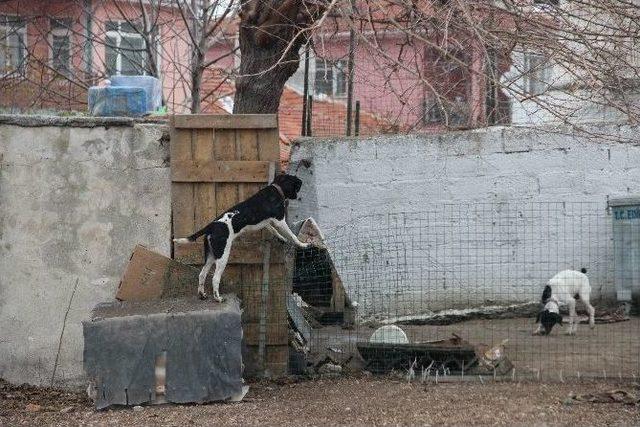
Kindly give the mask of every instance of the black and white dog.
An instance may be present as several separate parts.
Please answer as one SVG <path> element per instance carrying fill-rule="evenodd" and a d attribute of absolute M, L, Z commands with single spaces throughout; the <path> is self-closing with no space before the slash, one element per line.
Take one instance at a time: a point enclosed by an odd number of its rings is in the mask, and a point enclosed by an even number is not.
<path fill-rule="evenodd" d="M 204 288 L 206 278 L 211 268 L 215 263 L 215 270 L 212 280 L 213 297 L 218 303 L 222 301 L 219 294 L 219 286 L 222 275 L 228 261 L 233 240 L 240 235 L 249 231 L 257 231 L 265 228 L 271 231 L 276 237 L 285 242 L 290 242 L 300 248 L 308 248 L 310 244 L 301 242 L 290 229 L 285 220 L 285 203 L 287 199 L 296 199 L 302 184 L 300 179 L 292 175 L 279 174 L 270 185 L 262 189 L 246 200 L 234 206 L 216 218 L 202 229 L 187 237 L 174 239 L 176 243 L 194 242 L 199 236 L 204 236 L 204 254 L 205 264 L 199 276 L 198 294 L 201 299 L 207 298 Z"/>
<path fill-rule="evenodd" d="M 559 312 L 559 307 L 560 303 L 569 305 L 569 326 L 566 334 L 571 335 L 576 334 L 578 321 L 576 310 L 576 300 L 580 299 L 587 309 L 589 316 L 589 326 L 594 329 L 595 321 L 594 316 L 596 311 L 590 303 L 590 294 L 591 290 L 588 278 L 586 274 L 587 270 L 583 268 L 580 272 L 572 270 L 565 270 L 558 273 L 550 279 L 543 291 L 542 298 L 543 310 L 538 313 L 536 323 L 540 323 L 533 335 L 549 335 L 554 325 L 557 324 L 562 325 L 562 317 Z"/>

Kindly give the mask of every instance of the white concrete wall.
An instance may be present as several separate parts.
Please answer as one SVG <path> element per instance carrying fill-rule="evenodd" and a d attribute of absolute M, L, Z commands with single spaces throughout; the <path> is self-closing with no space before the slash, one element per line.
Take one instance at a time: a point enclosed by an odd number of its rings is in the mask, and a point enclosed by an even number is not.
<path fill-rule="evenodd" d="M 621 143 L 575 135 L 563 127 L 533 128 L 496 128 L 428 136 L 385 136 L 357 139 L 303 139 L 293 145 L 291 167 L 304 181 L 301 199 L 290 204 L 290 221 L 296 221 L 312 215 L 324 228 L 349 292 L 360 304 L 362 315 L 413 313 L 444 308 L 538 300 L 544 283 L 555 273 L 566 268 L 588 268 L 595 300 L 603 301 L 614 297 L 611 230 L 611 219 L 607 210 L 607 197 L 640 194 L 640 146 L 635 142 Z M 638 129 L 613 124 L 592 129 L 612 137 L 623 136 L 628 140 L 637 141 Z"/>
<path fill-rule="evenodd" d="M 607 196 L 640 194 L 640 147 L 635 143 L 622 144 L 567 136 L 565 129 L 547 128 L 545 132 L 523 129 L 498 128 L 433 136 L 386 136 L 362 139 L 304 140 L 294 145 L 292 169 L 305 180 L 300 201 L 291 201 L 290 220 L 314 216 L 325 229 L 349 291 L 365 313 L 406 313 L 438 308 L 538 298 L 542 281 L 559 268 L 587 266 L 597 297 L 613 295 L 611 261 L 610 219 L 605 210 Z M 117 284 L 132 248 L 139 242 L 168 255 L 170 231 L 170 190 L 168 141 L 165 126 L 117 120 L 43 118 L 0 118 L 0 377 L 18 383 L 49 384 L 67 307 L 70 303 L 55 385 L 74 386 L 82 384 L 82 322 L 96 303 L 113 300 Z M 637 140 L 637 129 L 612 126 L 597 130 Z M 541 213 L 539 201 L 552 201 Z M 411 212 L 403 215 L 389 215 L 393 212 Z M 71 300 L 76 280 L 79 286 Z M 581 200 L 585 205 L 566 203 Z"/>
<path fill-rule="evenodd" d="M 140 243 L 165 254 L 169 254 L 170 224 L 170 198 L 168 134 L 162 125 L 136 124 L 130 120 L 114 120 L 0 117 L 0 377 L 16 383 L 50 384 L 66 309 L 71 301 L 62 343 L 55 383 L 62 386 L 81 385 L 83 378 L 82 352 L 83 344 L 81 321 L 89 318 L 90 310 L 99 302 L 112 301 L 123 269 L 135 244 Z M 70 300 L 77 281 L 77 290 Z"/>

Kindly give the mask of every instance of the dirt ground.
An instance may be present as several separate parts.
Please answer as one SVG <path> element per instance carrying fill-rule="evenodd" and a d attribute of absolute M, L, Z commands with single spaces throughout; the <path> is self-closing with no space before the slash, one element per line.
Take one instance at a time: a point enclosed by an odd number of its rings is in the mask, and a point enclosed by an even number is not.
<path fill-rule="evenodd" d="M 135 426 L 156 425 L 171 426 L 194 425 L 240 426 L 249 425 L 305 426 L 358 425 L 536 425 L 540 426 L 571 425 L 640 425 L 640 408 L 638 404 L 584 402 L 573 400 L 569 396 L 599 393 L 622 389 L 637 397 L 640 393 L 637 381 L 640 371 L 640 318 L 634 316 L 627 322 L 596 325 L 594 331 L 581 324 L 577 336 L 564 336 L 559 328 L 548 337 L 532 336 L 533 319 L 475 320 L 447 326 L 402 326 L 412 343 L 447 338 L 456 333 L 473 344 L 497 344 L 507 338 L 506 353 L 516 368 L 516 375 L 500 383 L 486 377 L 481 384 L 478 377 L 461 382 L 455 377 L 441 378 L 436 385 L 432 376 L 423 385 L 419 380 L 411 383 L 393 376 L 368 376 L 253 384 L 243 403 L 225 404 L 148 406 L 137 410 L 122 408 L 96 412 L 85 395 L 27 386 L 14 387 L 0 381 L 0 426 L 29 425 Z M 316 348 L 334 347 L 353 352 L 356 342 L 367 340 L 375 329 L 364 327 L 346 331 L 338 327 L 327 327 L 315 332 L 313 343 Z M 534 381 L 539 370 L 542 381 Z M 588 376 L 598 376 L 599 380 L 590 380 Z"/>
<path fill-rule="evenodd" d="M 598 377 L 605 378 L 627 378 L 640 377 L 640 317 L 632 316 L 628 321 L 606 324 L 597 324 L 593 330 L 586 325 L 579 325 L 577 334 L 573 336 L 564 335 L 566 327 L 555 327 L 550 336 L 532 336 L 532 332 L 535 328 L 534 319 L 526 318 L 475 320 L 444 326 L 423 325 L 419 326 L 401 326 L 411 343 L 450 338 L 453 332 L 474 345 L 482 343 L 490 346 L 499 344 L 507 338 L 506 354 L 515 367 L 517 377 L 539 378 L 559 381 L 570 378 Z M 351 330 L 345 330 L 338 327 L 327 327 L 314 331 L 312 342 L 314 349 L 321 349 L 328 347 L 337 348 L 350 352 L 356 351 L 356 341 L 367 341 L 375 329 L 364 326 Z M 407 361 L 408 368 L 411 361 Z"/>
<path fill-rule="evenodd" d="M 576 425 L 611 426 L 640 424 L 640 409 L 638 404 L 577 402 L 568 398 L 572 395 L 623 389 L 635 394 L 640 393 L 638 384 L 627 381 L 587 381 L 559 384 L 546 384 L 535 382 L 428 384 L 413 383 L 385 377 L 354 377 L 274 384 L 254 384 L 243 402 L 226 404 L 149 406 L 136 410 L 129 408 L 119 408 L 99 412 L 92 409 L 91 403 L 84 395 L 25 386 L 16 387 L 0 382 L 0 425 L 129 426 L 159 425 L 165 426 L 202 425 L 230 426 L 261 425 L 286 426 L 382 425 L 503 425 L 572 426 Z"/>

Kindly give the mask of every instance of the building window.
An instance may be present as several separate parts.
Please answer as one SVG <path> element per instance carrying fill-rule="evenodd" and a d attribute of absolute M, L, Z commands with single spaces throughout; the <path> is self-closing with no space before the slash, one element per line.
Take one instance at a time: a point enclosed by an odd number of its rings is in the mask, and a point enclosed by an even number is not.
<path fill-rule="evenodd" d="M 144 39 L 131 24 L 123 22 L 107 22 L 106 47 L 106 66 L 108 75 L 145 75 L 150 74 L 149 67 L 148 53 L 146 48 Z"/>
<path fill-rule="evenodd" d="M 66 76 L 70 76 L 71 40 L 70 34 L 71 20 L 69 19 L 52 19 L 50 23 L 51 29 L 50 41 L 51 51 L 51 67 L 55 72 Z"/>
<path fill-rule="evenodd" d="M 434 101 L 427 99 L 423 100 L 423 112 L 422 121 L 424 125 L 445 125 L 451 127 L 462 127 L 467 126 L 469 118 L 469 106 L 464 97 L 458 96 L 453 100 L 441 99 L 440 104 Z"/>
<path fill-rule="evenodd" d="M 343 60 L 331 61 L 319 58 L 315 59 L 315 69 L 314 90 L 317 95 L 324 95 L 336 97 L 346 96 L 347 89 L 348 71 L 348 64 L 347 60 Z"/>
<path fill-rule="evenodd" d="M 469 88 L 471 79 L 469 71 L 470 67 L 470 54 L 461 48 L 453 46 L 445 47 L 433 48 L 427 52 L 427 63 L 425 71 L 432 83 L 432 90 L 444 99 L 448 101 L 453 101 L 458 98 L 468 99 Z"/>
<path fill-rule="evenodd" d="M 443 123 L 443 111 L 441 107 L 436 103 L 432 103 L 424 99 L 423 104 L 423 114 L 422 119 L 424 125 L 437 124 Z"/>
<path fill-rule="evenodd" d="M 25 67 L 26 25 L 23 19 L 13 16 L 4 16 L 0 15 L 0 75 L 7 75 L 15 73 L 23 73 Z"/>
<path fill-rule="evenodd" d="M 537 53 L 527 52 L 524 56 L 524 79 L 525 91 L 530 95 L 540 95 L 547 91 L 550 85 L 550 83 L 552 68 L 549 60 L 546 56 Z"/>

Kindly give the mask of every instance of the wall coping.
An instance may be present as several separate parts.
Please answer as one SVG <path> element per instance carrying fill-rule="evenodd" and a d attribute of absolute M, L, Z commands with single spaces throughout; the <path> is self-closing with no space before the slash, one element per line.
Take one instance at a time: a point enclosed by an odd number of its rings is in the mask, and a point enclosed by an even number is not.
<path fill-rule="evenodd" d="M 593 140 L 597 142 L 624 143 L 638 143 L 634 140 L 630 140 L 611 134 L 598 134 L 603 128 L 608 127 L 618 130 L 622 128 L 638 128 L 626 120 L 611 120 L 609 121 L 587 121 L 578 123 L 574 125 L 552 122 L 537 124 L 524 124 L 500 125 L 468 129 L 454 129 L 431 132 L 398 134 L 380 134 L 356 136 L 328 136 L 308 137 L 302 136 L 294 138 L 291 142 L 292 147 L 298 145 L 316 144 L 320 142 L 339 142 L 344 143 L 371 140 L 378 140 L 408 138 L 416 140 L 438 140 L 442 138 L 451 138 L 487 136 L 500 135 L 503 139 L 507 132 L 531 132 L 552 135 L 562 135 L 578 137 L 584 136 L 585 140 Z"/>
<path fill-rule="evenodd" d="M 78 127 L 82 128 L 111 127 L 121 126 L 126 127 L 132 127 L 137 124 L 168 124 L 168 116 L 162 116 L 142 118 L 122 117 L 102 117 L 80 116 L 64 116 L 42 115 L 26 115 L 0 114 L 0 124 L 12 125 L 24 127 Z"/>

